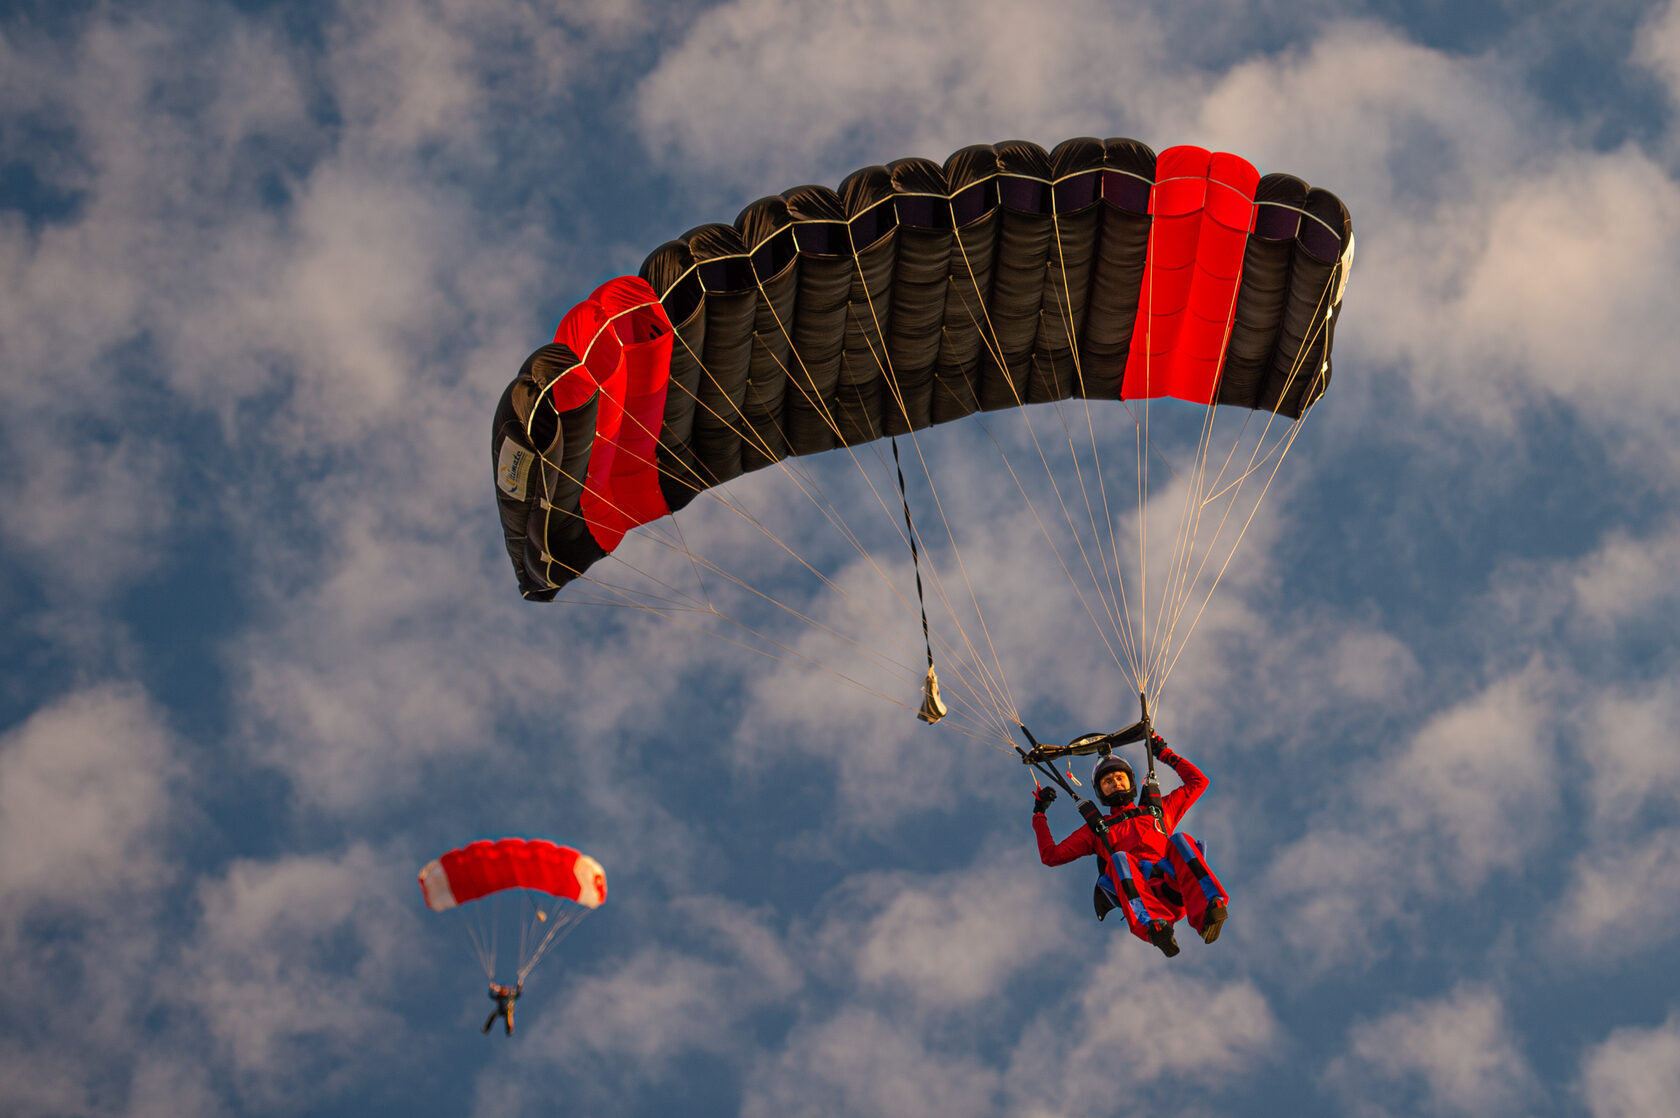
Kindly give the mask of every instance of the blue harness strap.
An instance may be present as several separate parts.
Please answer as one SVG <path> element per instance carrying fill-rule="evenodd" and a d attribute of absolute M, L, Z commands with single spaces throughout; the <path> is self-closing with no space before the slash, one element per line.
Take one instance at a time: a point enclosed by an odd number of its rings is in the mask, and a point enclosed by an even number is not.
<path fill-rule="evenodd" d="M 1138 874 L 1160 898 L 1175 907 L 1183 907 L 1183 897 L 1178 889 L 1169 859 L 1163 858 L 1155 861 L 1134 860 Z M 1171 840 L 1190 864 L 1209 903 L 1217 898 L 1217 891 L 1209 879 L 1205 861 L 1202 856 L 1205 848 L 1200 840 L 1187 840 L 1183 835 L 1174 835 Z M 1099 922 L 1121 904 L 1120 891 L 1106 872 L 1098 875 L 1093 894 L 1093 907 Z M 1140 899 L 1136 911 L 1144 911 Z"/>
<path fill-rule="evenodd" d="M 1099 920 L 1104 919 L 1108 913 L 1123 903 L 1129 907 L 1135 923 L 1141 926 L 1148 926 L 1152 919 L 1142 900 L 1130 870 L 1130 859 L 1120 854 L 1113 861 L 1122 878 L 1121 887 L 1116 889 L 1112 880 L 1107 873 L 1100 875 L 1093 893 L 1093 905 Z M 1120 899 L 1123 892 L 1124 902 Z"/>
<path fill-rule="evenodd" d="M 1206 903 L 1211 904 L 1219 901 L 1220 891 L 1211 878 L 1211 872 L 1205 861 L 1205 849 L 1200 842 L 1193 843 L 1180 834 L 1174 834 L 1170 841 L 1190 868 L 1196 877 Z"/>

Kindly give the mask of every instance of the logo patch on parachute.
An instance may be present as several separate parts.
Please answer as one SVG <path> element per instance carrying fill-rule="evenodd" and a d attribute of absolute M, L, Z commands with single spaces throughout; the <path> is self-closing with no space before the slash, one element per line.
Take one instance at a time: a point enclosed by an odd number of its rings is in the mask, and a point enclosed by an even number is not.
<path fill-rule="evenodd" d="M 505 493 L 517 500 L 525 500 L 528 494 L 528 483 L 534 452 L 520 445 L 512 439 L 507 439 L 502 442 L 498 457 L 497 474 L 497 485 Z"/>

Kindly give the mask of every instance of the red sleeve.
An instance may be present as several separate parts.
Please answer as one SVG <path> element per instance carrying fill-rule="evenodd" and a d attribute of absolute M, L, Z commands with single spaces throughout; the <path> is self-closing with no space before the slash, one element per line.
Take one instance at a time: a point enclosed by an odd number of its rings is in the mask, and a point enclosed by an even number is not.
<path fill-rule="evenodd" d="M 1048 866 L 1062 865 L 1095 852 L 1095 839 L 1088 827 L 1081 826 L 1060 843 L 1054 841 L 1044 814 L 1033 814 L 1033 826 L 1038 844 L 1041 861 Z"/>
<path fill-rule="evenodd" d="M 1179 755 L 1162 752 L 1160 759 L 1167 761 L 1181 780 L 1182 786 L 1165 795 L 1162 801 L 1164 822 L 1169 833 L 1176 829 L 1180 819 L 1208 788 L 1210 782 L 1198 767 Z"/>

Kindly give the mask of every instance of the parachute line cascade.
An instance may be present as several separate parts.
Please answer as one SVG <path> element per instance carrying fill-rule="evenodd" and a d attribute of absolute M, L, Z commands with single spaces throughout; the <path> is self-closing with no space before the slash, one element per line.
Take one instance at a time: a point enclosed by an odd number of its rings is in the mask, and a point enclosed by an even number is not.
<path fill-rule="evenodd" d="M 1355 247 L 1351 217 L 1335 194 L 1224 152 L 1078 137 L 1048 149 L 1020 140 L 962 148 L 941 163 L 915 157 L 858 169 L 836 188 L 802 185 L 749 203 L 731 223 L 703 224 L 653 250 L 636 276 L 609 280 L 571 309 L 504 391 L 493 418 L 492 455 L 505 544 L 525 598 L 641 611 L 787 665 L 825 674 L 1005 751 L 1020 719 L 1010 686 L 1022 635 L 1024 596 L 1086 615 L 1102 647 L 1148 705 L 1158 709 L 1163 689 L 1236 557 L 1306 419 L 1332 379 L 1332 344 Z M 737 536 L 710 528 L 692 549 L 675 516 L 699 499 L 745 526 Z M 924 511 L 912 521 L 906 466 Z M 1001 648 L 989 615 L 1011 619 Z"/>

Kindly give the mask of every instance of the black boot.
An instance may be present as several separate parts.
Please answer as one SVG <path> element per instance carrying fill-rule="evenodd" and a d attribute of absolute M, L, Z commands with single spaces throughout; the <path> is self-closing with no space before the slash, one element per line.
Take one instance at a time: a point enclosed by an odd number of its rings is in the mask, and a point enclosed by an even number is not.
<path fill-rule="evenodd" d="M 1204 915 L 1204 921 L 1201 933 L 1204 943 L 1211 944 L 1219 937 L 1222 927 L 1228 915 L 1226 906 L 1222 903 L 1211 906 Z"/>
<path fill-rule="evenodd" d="M 1181 951 L 1175 939 L 1172 923 L 1162 920 L 1157 920 L 1151 924 L 1148 933 L 1149 942 L 1161 950 L 1164 955 L 1169 958 L 1176 956 Z"/>

